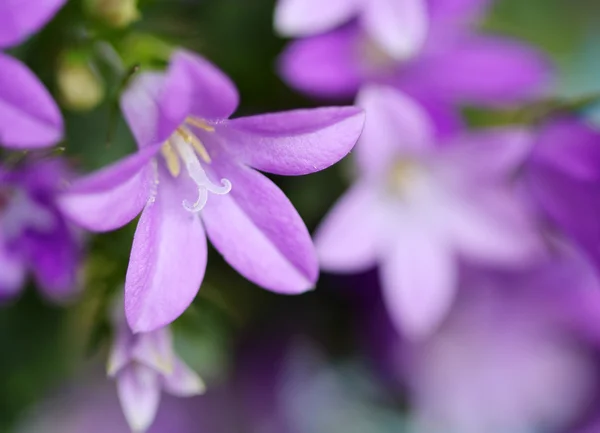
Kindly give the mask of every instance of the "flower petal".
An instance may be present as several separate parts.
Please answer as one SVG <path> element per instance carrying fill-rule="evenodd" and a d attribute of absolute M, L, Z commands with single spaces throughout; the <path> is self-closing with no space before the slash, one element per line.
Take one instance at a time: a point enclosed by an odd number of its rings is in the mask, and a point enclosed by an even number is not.
<path fill-rule="evenodd" d="M 164 327 L 151 332 L 139 333 L 135 335 L 136 340 L 131 350 L 131 355 L 132 359 L 153 369 L 162 374 L 169 374 L 173 371 L 175 358 L 173 347 L 172 335 L 168 327 Z"/>
<path fill-rule="evenodd" d="M 39 80 L 25 65 L 10 56 L 0 53 L 0 144 L 6 147 L 18 149 L 35 148 L 51 146 L 59 142 L 63 134 L 63 121 L 59 109 L 49 93 Z"/>
<path fill-rule="evenodd" d="M 424 338 L 433 332 L 445 317 L 452 303 L 456 289 L 457 279 L 455 262 L 451 252 L 445 244 L 426 231 L 415 222 L 407 223 L 403 226 L 396 243 L 386 256 L 380 267 L 381 281 L 384 299 L 392 320 L 399 330 L 409 338 Z"/>
<path fill-rule="evenodd" d="M 10 47 L 18 44 L 27 38 L 46 24 L 64 4 L 67 0 L 21 0 L 17 1 L 4 1 L 0 2 L 0 48 Z"/>
<path fill-rule="evenodd" d="M 462 173 L 467 173 L 471 176 L 478 177 L 493 178 L 506 181 L 524 164 L 531 152 L 535 137 L 532 131 L 523 128 L 505 127 L 471 132 L 467 134 L 460 134 L 447 141 L 440 158 L 446 166 L 450 167 Z"/>
<path fill-rule="evenodd" d="M 581 180 L 595 180 L 600 179 L 600 134 L 596 129 L 577 118 L 564 117 L 550 121 L 542 128 L 536 141 L 533 157 L 534 164 L 542 164 Z"/>
<path fill-rule="evenodd" d="M 380 246 L 378 241 L 382 228 L 376 194 L 372 185 L 364 183 L 358 183 L 351 188 L 334 206 L 319 227 L 314 237 L 318 255 L 321 266 L 324 270 L 338 272 L 358 272 L 370 269 L 376 265 Z"/>
<path fill-rule="evenodd" d="M 316 254 L 308 231 L 299 215 L 283 192 L 262 174 L 248 167 L 240 165 L 236 166 L 225 161 L 212 161 L 220 177 L 226 177 L 232 182 L 232 191 L 227 195 L 210 197 L 202 213 L 202 217 L 210 240 L 215 247 L 224 257 L 226 261 L 247 279 L 267 289 L 283 294 L 296 294 L 312 289 L 318 277 L 318 266 Z"/>
<path fill-rule="evenodd" d="M 167 137 L 174 132 L 173 125 L 178 126 L 189 116 L 195 116 L 202 119 L 218 120 L 227 119 L 237 108 L 239 101 L 239 95 L 234 84 L 221 70 L 204 58 L 189 51 L 179 50 L 173 54 L 161 93 L 159 107 L 160 112 L 159 135 Z"/>
<path fill-rule="evenodd" d="M 234 153 L 245 163 L 257 169 L 271 173 L 287 175 L 300 175 L 319 171 L 332 165 L 348 154 L 360 136 L 364 123 L 364 111 L 355 107 L 332 107 L 291 111 L 233 119 L 228 125 L 231 139 L 226 141 Z"/>
<path fill-rule="evenodd" d="M 289 44 L 280 57 L 278 63 L 278 71 L 288 85 L 300 91 L 313 96 L 331 98 L 352 98 L 363 81 L 363 73 L 361 69 L 360 61 L 357 57 L 357 43 L 359 35 L 359 29 L 355 26 L 347 26 L 328 33 L 294 41 Z"/>
<path fill-rule="evenodd" d="M 121 110 L 134 136 L 139 147 L 143 147 L 149 145 L 165 141 L 171 134 L 159 136 L 159 123 L 160 119 L 159 106 L 160 95 L 165 83 L 165 74 L 154 72 L 144 72 L 135 77 L 122 95 L 120 101 Z M 171 129 L 171 133 L 180 123 L 173 123 L 168 125 L 163 125 L 163 130 Z"/>
<path fill-rule="evenodd" d="M 462 38 L 446 50 L 441 50 L 417 61 L 405 72 L 411 88 L 420 87 L 423 92 L 457 102 L 481 104 L 496 106 L 519 103 L 539 97 L 549 85 L 551 80 L 551 67 L 548 60 L 537 50 L 523 43 L 506 38 L 487 36 L 473 36 L 466 38 Z"/>
<path fill-rule="evenodd" d="M 467 25 L 473 23 L 482 17 L 492 2 L 491 0 L 428 0 L 429 12 L 431 19 L 432 27 L 437 27 L 442 24 L 452 24 Z"/>
<path fill-rule="evenodd" d="M 433 128 L 425 111 L 413 100 L 393 88 L 389 87 L 370 85 L 361 90 L 357 99 L 357 104 L 365 110 L 367 116 L 364 131 L 355 149 L 356 158 L 360 168 L 368 175 L 381 175 L 386 172 L 386 168 L 399 156 L 409 156 L 427 149 L 433 145 Z"/>
<path fill-rule="evenodd" d="M 0 300 L 11 298 L 19 292 L 25 283 L 26 271 L 26 267 L 24 261 L 15 254 L 8 250 L 3 243 L 2 239 L 2 233 L 0 233 Z"/>
<path fill-rule="evenodd" d="M 274 25 L 276 30 L 280 35 L 287 36 L 307 36 L 325 32 L 341 25 L 350 20 L 358 11 L 358 4 L 360 3 L 355 0 L 329 0 L 325 2 L 318 0 L 279 0 L 275 10 Z"/>
<path fill-rule="evenodd" d="M 163 376 L 163 386 L 164 390 L 172 395 L 179 397 L 190 397 L 196 395 L 203 394 L 205 391 L 205 385 L 201 378 L 181 360 L 175 357 L 173 369 L 171 374 Z"/>
<path fill-rule="evenodd" d="M 75 181 L 69 189 L 59 197 L 58 203 L 63 213 L 80 226 L 92 231 L 110 231 L 125 225 L 137 216 L 151 196 L 155 174 L 153 168 L 149 163 L 161 145 L 155 145 L 144 149 L 118 162 L 95 173 Z"/>
<path fill-rule="evenodd" d="M 117 378 L 117 387 L 119 399 L 126 419 L 130 427 L 133 432 L 145 432 L 152 424 L 154 420 L 159 406 L 161 390 L 159 378 L 158 374 L 151 369 L 143 365 L 138 364 L 131 365 L 122 371 Z"/>
<path fill-rule="evenodd" d="M 392 58 L 402 60 L 410 57 L 416 54 L 424 44 L 428 28 L 428 17 L 426 1 L 422 0 L 368 0 L 361 18 L 361 22 L 369 36 L 387 52 Z"/>
<path fill-rule="evenodd" d="M 203 280 L 207 257 L 206 238 L 198 215 L 186 211 L 182 206 L 180 178 L 176 180 L 166 174 L 160 177 L 156 199 L 148 202 L 139 221 L 134 238 L 125 286 L 125 308 L 128 322 L 133 332 L 149 332 L 168 324 L 181 315 L 194 299 Z"/>

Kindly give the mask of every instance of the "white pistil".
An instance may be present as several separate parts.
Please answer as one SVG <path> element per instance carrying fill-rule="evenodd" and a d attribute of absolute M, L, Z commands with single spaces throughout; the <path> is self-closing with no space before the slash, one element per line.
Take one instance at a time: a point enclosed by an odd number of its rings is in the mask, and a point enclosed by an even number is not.
<path fill-rule="evenodd" d="M 208 198 L 208 191 L 214 194 L 223 195 L 229 193 L 232 187 L 231 182 L 227 179 L 221 179 L 221 185 L 216 185 L 211 182 L 201 164 L 198 158 L 198 154 L 194 150 L 198 145 L 199 141 L 194 135 L 187 131 L 179 130 L 170 138 L 169 142 L 173 147 L 185 165 L 188 174 L 196 184 L 198 189 L 198 198 L 193 204 L 186 200 L 183 201 L 184 208 L 190 212 L 196 213 L 202 210 L 206 203 Z M 202 154 L 199 155 L 208 163 L 211 161 Z"/>

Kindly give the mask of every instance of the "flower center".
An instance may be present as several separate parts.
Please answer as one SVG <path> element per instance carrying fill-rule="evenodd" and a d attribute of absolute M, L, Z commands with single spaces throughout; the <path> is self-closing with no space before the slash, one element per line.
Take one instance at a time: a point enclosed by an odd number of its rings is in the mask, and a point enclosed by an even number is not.
<path fill-rule="evenodd" d="M 401 159 L 393 165 L 388 175 L 388 185 L 393 192 L 400 195 L 405 195 L 410 186 L 418 175 L 421 168 L 414 161 L 406 159 Z"/>
<path fill-rule="evenodd" d="M 388 72 L 392 70 L 397 66 L 398 62 L 382 49 L 378 44 L 367 37 L 359 38 L 357 45 L 357 50 L 358 56 L 361 61 L 361 63 L 367 72 L 376 73 Z"/>
<path fill-rule="evenodd" d="M 208 192 L 221 195 L 229 193 L 232 187 L 231 182 L 227 179 L 221 179 L 221 185 L 216 185 L 211 182 L 204 169 L 202 164 L 211 164 L 210 156 L 200 139 L 193 133 L 190 127 L 195 127 L 208 132 L 214 132 L 214 128 L 201 119 L 188 117 L 182 126 L 177 128 L 171 137 L 166 141 L 161 149 L 161 153 L 165 161 L 168 170 L 173 177 L 178 177 L 181 172 L 181 162 L 185 165 L 188 174 L 197 186 L 199 195 L 194 203 L 184 200 L 183 207 L 190 212 L 197 213 L 203 209 L 208 199 Z"/>

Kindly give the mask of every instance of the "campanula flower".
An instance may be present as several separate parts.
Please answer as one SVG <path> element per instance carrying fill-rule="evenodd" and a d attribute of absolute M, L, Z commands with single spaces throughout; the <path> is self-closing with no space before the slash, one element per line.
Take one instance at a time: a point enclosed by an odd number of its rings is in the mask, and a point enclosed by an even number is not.
<path fill-rule="evenodd" d="M 571 427 L 589 416 L 597 386 L 597 362 L 594 355 L 597 350 L 580 330 L 580 321 L 586 314 L 588 323 L 597 329 L 597 314 L 600 301 L 598 280 L 590 277 L 577 261 L 581 258 L 568 254 L 572 257 L 555 257 L 534 271 L 519 275 L 500 275 L 480 274 L 466 279 L 460 301 L 438 333 L 417 344 L 391 344 L 389 354 L 395 358 L 396 368 L 408 384 L 410 404 L 415 422 L 415 432 L 440 431 L 467 433 L 492 432 L 575 431 Z M 595 314 L 588 315 L 590 303 L 595 303 Z"/>
<path fill-rule="evenodd" d="M 18 293 L 25 283 L 27 271 L 31 271 L 40 290 L 47 296 L 54 299 L 66 298 L 76 290 L 76 275 L 81 253 L 79 234 L 67 222 L 57 207 L 56 199 L 68 175 L 65 167 L 60 160 L 33 161 L 31 160 L 12 168 L 0 167 L 0 297 L 9 297 Z"/>
<path fill-rule="evenodd" d="M 205 385 L 197 374 L 186 365 L 176 354 L 173 347 L 172 335 L 168 327 L 163 328 L 147 333 L 132 334 L 122 314 L 115 314 L 115 337 L 108 365 L 108 374 L 116 380 L 119 399 L 125 416 L 133 432 L 145 432 L 153 422 L 157 413 L 160 401 L 161 391 L 180 397 L 188 397 L 204 393 Z"/>
<path fill-rule="evenodd" d="M 530 134 L 522 129 L 495 129 L 460 135 L 439 143 L 434 138 L 434 129 L 425 113 L 415 102 L 391 88 L 370 86 L 359 93 L 358 103 L 367 113 L 365 128 L 355 151 L 360 176 L 356 182 L 325 219 L 317 233 L 315 240 L 323 269 L 335 272 L 359 272 L 378 265 L 383 292 L 391 317 L 402 331 L 411 336 L 421 336 L 431 332 L 445 315 L 453 299 L 457 284 L 457 259 L 462 258 L 480 264 L 508 267 L 521 266 L 532 259 L 537 248 L 537 241 L 527 213 L 507 187 L 508 177 L 525 158 L 531 141 Z"/>
<path fill-rule="evenodd" d="M 494 106 L 518 103 L 538 97 L 546 90 L 551 74 L 549 62 L 538 50 L 524 43 L 502 36 L 483 34 L 476 31 L 473 25 L 484 14 L 489 0 L 426 0 L 429 19 L 427 38 L 421 49 L 411 58 L 397 59 L 385 52 L 359 24 L 353 22 L 329 32 L 296 40 L 289 45 L 280 58 L 279 69 L 286 82 L 298 90 L 317 97 L 332 98 L 352 98 L 364 83 L 374 83 L 392 85 L 416 98 L 434 112 L 441 112 L 454 130 L 460 121 L 453 107 L 458 104 L 490 105 Z"/>
<path fill-rule="evenodd" d="M 61 139 L 63 132 L 63 120 L 59 109 L 47 90 L 34 74 L 22 63 L 16 59 L 0 52 L 0 145 L 11 148 L 35 148 L 54 145 Z M 67 0 L 30 0 L 26 2 L 20 1 L 0 1 L 0 49 L 12 47 L 20 43 L 47 23 Z"/>
<path fill-rule="evenodd" d="M 62 201 L 64 210 L 83 227 L 98 231 L 112 230 L 125 224 L 142 211 L 134 239 L 125 287 L 125 305 L 128 321 L 134 331 L 150 331 L 171 322 L 183 312 L 194 298 L 203 279 L 207 256 L 206 235 L 225 260 L 246 278 L 270 290 L 288 294 L 301 293 L 313 287 L 317 278 L 318 264 L 313 245 L 304 223 L 286 196 L 258 170 L 281 175 L 301 175 L 321 170 L 338 161 L 351 150 L 362 130 L 364 119 L 363 111 L 354 107 L 337 107 L 295 111 L 228 119 L 238 105 L 238 95 L 234 86 L 224 74 L 204 59 L 188 52 L 176 52 L 167 73 L 142 73 L 122 97 L 122 108 L 139 145 L 139 152 L 74 184 Z"/>
<path fill-rule="evenodd" d="M 360 27 L 370 39 L 383 51 L 393 59 L 403 59 L 409 57 L 419 50 L 426 37 L 428 16 L 426 0 L 330 0 L 325 2 L 317 0 L 280 0 L 275 11 L 275 28 L 282 35 L 295 37 L 312 35 L 329 31 L 356 18 Z"/>

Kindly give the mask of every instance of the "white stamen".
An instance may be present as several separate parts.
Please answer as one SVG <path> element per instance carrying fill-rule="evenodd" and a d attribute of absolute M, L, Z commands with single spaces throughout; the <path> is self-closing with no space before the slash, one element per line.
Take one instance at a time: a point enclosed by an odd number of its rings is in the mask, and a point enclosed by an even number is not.
<path fill-rule="evenodd" d="M 187 200 L 182 201 L 184 208 L 190 212 L 197 213 L 203 209 L 208 199 L 208 191 L 214 194 L 223 195 L 229 193 L 232 187 L 231 182 L 227 179 L 221 179 L 221 185 L 217 185 L 213 184 L 206 174 L 192 146 L 180 134 L 174 134 L 170 141 L 185 164 L 188 174 L 196 184 L 198 188 L 198 199 L 192 204 Z"/>

